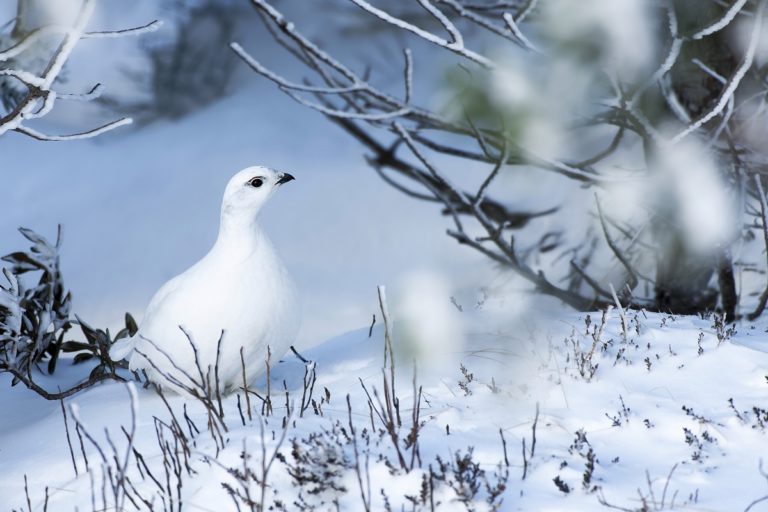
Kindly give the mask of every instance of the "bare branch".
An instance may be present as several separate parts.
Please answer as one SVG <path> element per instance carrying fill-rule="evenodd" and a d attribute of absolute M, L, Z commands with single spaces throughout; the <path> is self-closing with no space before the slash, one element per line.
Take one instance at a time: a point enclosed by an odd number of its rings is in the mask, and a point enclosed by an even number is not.
<path fill-rule="evenodd" d="M 362 90 L 366 87 L 364 84 L 355 82 L 351 86 L 335 88 L 308 86 L 291 82 L 279 75 L 269 70 L 243 49 L 239 43 L 233 42 L 230 47 L 248 66 L 258 73 L 272 81 L 282 88 L 299 91 L 326 94 L 339 94 Z"/>
<path fill-rule="evenodd" d="M 733 4 L 719 20 L 705 28 L 702 29 L 690 36 L 690 39 L 694 40 L 698 40 L 713 34 L 727 27 L 737 16 L 747 2 L 747 0 L 736 0 Z"/>
<path fill-rule="evenodd" d="M 758 6 L 750 38 L 749 45 L 739 66 L 734 73 L 729 79 L 712 109 L 702 115 L 669 141 L 672 144 L 676 144 L 693 132 L 718 115 L 724 110 L 733 95 L 747 72 L 752 66 L 759 41 L 762 28 L 763 14 L 766 4 L 766 0 L 761 0 Z"/>
<path fill-rule="evenodd" d="M 454 24 L 437 8 L 428 1 L 430 0 L 417 0 L 420 5 L 440 23 L 441 23 L 452 39 L 451 44 L 460 47 L 464 48 L 464 41 L 460 32 Z"/>
<path fill-rule="evenodd" d="M 515 15 L 515 22 L 519 23 L 523 22 L 526 17 L 534 10 L 537 5 L 539 0 L 527 0 L 525 6 L 520 9 Z"/>
<path fill-rule="evenodd" d="M 92 138 L 110 131 L 122 126 L 126 126 L 132 124 L 133 120 L 130 118 L 123 118 L 84 132 L 67 135 L 48 135 L 28 127 L 22 126 L 16 128 L 13 130 L 41 141 L 68 141 Z"/>
<path fill-rule="evenodd" d="M 638 275 L 629 261 L 624 255 L 612 239 L 608 231 L 604 215 L 598 198 L 595 195 L 595 199 L 602 228 L 608 246 L 627 271 L 630 277 L 627 284 L 632 291 L 638 284 Z"/>
<path fill-rule="evenodd" d="M 131 28 L 112 31 L 85 32 L 81 37 L 82 39 L 99 38 L 114 38 L 128 36 L 135 36 L 142 35 L 156 31 L 163 26 L 163 22 L 160 20 L 155 20 L 145 25 Z"/>
<path fill-rule="evenodd" d="M 414 34 L 423 39 L 429 42 L 447 49 L 472 61 L 488 69 L 492 69 L 496 66 L 489 59 L 464 47 L 463 40 L 453 24 L 441 13 L 442 19 L 438 18 L 443 24 L 452 37 L 454 41 L 448 41 L 432 33 L 418 27 L 406 21 L 396 17 L 370 4 L 365 0 L 350 0 L 359 7 L 387 23 Z M 435 11 L 440 12 L 426 0 L 419 0 L 420 4 L 431 13 L 435 14 Z"/>
<path fill-rule="evenodd" d="M 524 46 L 526 48 L 532 51 L 539 51 L 531 42 L 522 32 L 519 27 L 514 17 L 509 13 L 505 13 L 503 17 L 507 25 L 511 31 L 515 36 Z"/>

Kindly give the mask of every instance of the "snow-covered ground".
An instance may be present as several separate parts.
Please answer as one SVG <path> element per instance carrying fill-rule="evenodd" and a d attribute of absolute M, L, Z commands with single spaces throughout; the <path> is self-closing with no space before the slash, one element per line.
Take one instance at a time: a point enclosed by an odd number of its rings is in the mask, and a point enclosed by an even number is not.
<path fill-rule="evenodd" d="M 179 121 L 162 121 L 89 141 L 45 145 L 12 133 L 0 138 L 5 191 L 0 211 L 0 254 L 25 246 L 15 229 L 22 225 L 51 236 L 57 223 L 64 224 L 63 265 L 65 280 L 74 295 L 74 311 L 95 326 L 117 328 L 126 310 L 139 318 L 157 287 L 201 257 L 215 239 L 222 188 L 235 170 L 261 163 L 292 173 L 298 178 L 272 199 L 260 218 L 297 282 L 303 301 L 303 327 L 296 347 L 312 364 L 317 379 L 311 391 L 303 388 L 307 365 L 288 353 L 253 390 L 272 399 L 269 415 L 258 397 L 250 396 L 251 415 L 243 394 L 223 398 L 223 424 L 191 397 L 161 396 L 139 386 L 135 399 L 126 384 L 103 384 L 59 403 L 46 401 L 2 376 L 0 382 L 0 510 L 27 509 L 27 487 L 31 511 L 48 511 L 125 509 L 226 511 L 266 508 L 337 510 L 600 510 L 610 506 L 628 510 L 768 510 L 768 501 L 752 503 L 768 494 L 768 479 L 761 470 L 768 423 L 767 323 L 739 324 L 735 335 L 708 319 L 628 312 L 612 311 L 602 332 L 601 311 L 586 317 L 547 303 L 532 303 L 503 272 L 443 235 L 447 222 L 435 209 L 387 188 L 365 163 L 359 146 L 320 117 L 290 102 L 270 85 L 242 69 L 232 95 Z M 391 365 L 384 366 L 385 334 L 375 289 L 381 283 L 389 285 L 395 359 L 394 392 L 399 399 L 400 418 L 388 432 L 384 381 L 392 389 Z M 61 362 L 55 376 L 37 376 L 48 389 L 66 386 L 87 375 L 88 367 Z M 146 1 L 124 23 L 140 23 L 154 14 Z M 69 112 L 45 120 L 53 128 L 66 128 Z M 130 498 L 110 487 L 110 476 L 128 487 Z M 252 481 L 247 489 L 239 486 L 238 470 Z M 569 191 L 555 189 L 553 201 L 564 200 Z M 255 503 L 229 496 L 248 492 Z M 132 434 L 132 452 L 120 427 Z M 76 418 L 94 441 L 74 427 Z M 85 58 L 106 51 L 83 49 Z M 262 461 L 274 460 L 265 477 Z M 127 80 L 117 90 L 131 90 Z"/>
<path fill-rule="evenodd" d="M 71 410 L 67 416 L 74 455 L 70 455 L 61 404 L 44 401 L 25 389 L 10 389 L 5 378 L 0 403 L 7 416 L 0 425 L 0 495 L 5 509 L 25 507 L 24 474 L 34 510 L 42 510 L 47 486 L 50 510 L 110 510 L 115 503 L 110 485 L 102 481 L 106 467 L 116 480 L 124 466 L 134 502 L 139 495 L 163 510 L 249 510 L 246 500 L 233 500 L 224 486 L 245 495 L 235 475 L 246 465 L 251 470 L 250 499 L 273 509 L 298 510 L 301 503 L 327 510 L 365 510 L 364 500 L 375 510 L 432 510 L 509 510 L 601 510 L 604 503 L 627 510 L 743 510 L 768 493 L 768 482 L 761 471 L 768 423 L 768 354 L 764 353 L 765 325 L 742 324 L 736 334 L 717 327 L 716 320 L 627 312 L 623 324 L 620 313 L 613 309 L 602 326 L 602 314 L 580 315 L 570 313 L 509 319 L 510 297 L 485 296 L 459 303 L 446 320 L 462 326 L 466 342 L 447 358 L 421 357 L 415 377 L 410 355 L 419 353 L 419 342 L 394 320 L 395 394 L 399 399 L 402 425 L 392 427 L 404 462 L 400 462 L 386 425 L 384 379 L 391 383 L 390 366 L 382 373 L 385 342 L 380 312 L 370 337 L 368 327 L 343 334 L 302 353 L 316 373 L 313 390 L 303 398 L 306 365 L 291 353 L 273 365 L 269 389 L 274 411 L 267 415 L 259 398 L 251 397 L 251 419 L 243 395 L 223 398 L 225 432 L 218 443 L 207 427 L 208 415 L 194 398 L 169 395 L 167 408 L 154 390 L 138 389 L 133 451 L 126 456 L 126 437 L 120 429 L 132 432 L 131 398 L 126 384 L 105 384 L 65 401 L 105 454 L 106 464 L 87 437 L 82 451 Z M 158 427 L 173 454 L 174 438 L 159 422 L 174 425 L 174 417 L 190 444 L 186 462 L 174 474 L 173 457 L 164 457 L 158 443 Z M 56 379 L 46 377 L 42 381 L 52 387 L 75 378 L 78 372 L 64 363 Z M 414 390 L 421 389 L 416 443 L 410 443 L 414 416 Z M 264 481 L 262 460 L 270 461 L 277 453 Z M 264 397 L 268 387 L 263 379 L 255 390 Z M 125 510 L 134 510 L 131 500 L 121 497 Z M 766 510 L 768 501 L 755 504 L 750 510 Z M 115 461 L 106 434 L 116 445 Z"/>

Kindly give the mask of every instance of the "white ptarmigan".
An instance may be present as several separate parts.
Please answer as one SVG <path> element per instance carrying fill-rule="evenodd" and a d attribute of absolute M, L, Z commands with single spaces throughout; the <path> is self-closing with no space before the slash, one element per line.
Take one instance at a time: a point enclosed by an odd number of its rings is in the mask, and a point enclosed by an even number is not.
<path fill-rule="evenodd" d="M 272 365 L 288 350 L 297 335 L 299 324 L 299 307 L 293 282 L 266 235 L 257 223 L 257 216 L 262 206 L 279 186 L 294 179 L 290 174 L 259 166 L 242 169 L 229 180 L 224 193 L 218 238 L 208 253 L 194 265 L 162 286 L 151 300 L 138 331 L 132 338 L 119 341 L 109 351 L 114 360 L 128 359 L 130 370 L 144 370 L 150 380 L 163 387 L 178 391 L 180 386 L 174 380 L 186 386 L 191 385 L 190 376 L 199 382 L 200 374 L 193 349 L 185 331 L 191 336 L 197 349 L 200 369 L 206 374 L 216 364 L 218 340 L 224 331 L 219 356 L 218 375 L 222 389 L 228 391 L 242 386 L 243 375 L 240 351 L 242 346 L 246 377 L 250 382 L 265 371 L 268 347 L 272 353 Z"/>

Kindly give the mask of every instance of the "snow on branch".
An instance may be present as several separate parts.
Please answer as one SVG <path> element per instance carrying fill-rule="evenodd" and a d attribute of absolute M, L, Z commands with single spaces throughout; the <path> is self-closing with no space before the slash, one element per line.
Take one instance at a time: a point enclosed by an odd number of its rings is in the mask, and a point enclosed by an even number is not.
<path fill-rule="evenodd" d="M 736 17 L 743 8 L 747 2 L 747 0 L 736 0 L 734 3 L 719 20 L 693 34 L 689 39 L 698 40 L 713 34 L 727 27 Z"/>
<path fill-rule="evenodd" d="M 396 17 L 370 4 L 364 0 L 350 0 L 357 6 L 385 22 L 401 29 L 412 33 L 429 42 L 447 49 L 484 67 L 490 69 L 495 68 L 495 64 L 489 59 L 465 47 L 463 38 L 457 28 L 446 16 L 427 0 L 419 0 L 420 4 L 441 23 L 451 37 L 451 42 L 428 31 L 418 27 L 402 19 Z"/>
<path fill-rule="evenodd" d="M 714 118 L 720 114 L 726 107 L 739 86 L 742 80 L 752 66 L 760 39 L 763 21 L 763 16 L 766 4 L 766 0 L 761 0 L 758 6 L 747 50 L 739 66 L 729 79 L 712 109 L 706 112 L 670 140 L 671 144 L 676 144 Z"/>
<path fill-rule="evenodd" d="M 112 31 L 86 32 L 86 28 L 93 15 L 96 0 L 84 0 L 71 26 L 57 25 L 47 25 L 31 31 L 10 47 L 0 52 L 0 62 L 6 62 L 8 67 L 0 70 L 0 75 L 20 81 L 26 91 L 11 110 L 0 118 L 0 135 L 10 131 L 15 131 L 39 140 L 52 141 L 60 141 L 89 138 L 102 134 L 132 122 L 131 118 L 123 118 L 80 133 L 68 135 L 48 135 L 26 125 L 26 121 L 47 115 L 53 108 L 57 99 L 68 100 L 91 101 L 99 96 L 103 88 L 99 83 L 85 94 L 58 94 L 52 87 L 79 41 L 90 38 L 107 38 L 145 34 L 157 30 L 162 24 L 158 19 L 143 26 Z M 44 69 L 39 74 L 27 69 L 20 69 L 18 64 L 13 60 L 31 49 L 44 38 L 61 34 L 61 39 L 50 56 Z"/>

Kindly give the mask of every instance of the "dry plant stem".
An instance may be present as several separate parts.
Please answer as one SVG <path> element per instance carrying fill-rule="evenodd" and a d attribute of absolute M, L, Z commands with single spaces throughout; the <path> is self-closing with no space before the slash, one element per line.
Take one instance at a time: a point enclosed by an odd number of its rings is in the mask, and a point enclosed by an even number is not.
<path fill-rule="evenodd" d="M 619 313 L 621 323 L 623 340 L 626 344 L 629 339 L 629 327 L 627 322 L 625 310 L 622 306 L 620 301 L 612 284 L 609 283 L 609 287 L 617 309 Z"/>
<path fill-rule="evenodd" d="M 761 503 L 768 500 L 768 495 L 761 497 L 756 499 L 752 502 L 745 508 L 744 512 L 749 512 L 752 508 Z M 768 481 L 768 473 L 765 472 L 763 468 L 763 459 L 761 458 L 758 465 L 758 469 L 761 475 Z"/>
<path fill-rule="evenodd" d="M 267 354 L 265 362 L 266 368 L 266 382 L 267 390 L 266 397 L 262 404 L 262 415 L 269 416 L 272 414 L 273 410 L 271 398 L 271 348 L 267 345 Z"/>
<path fill-rule="evenodd" d="M 76 462 L 75 458 L 68 425 L 68 418 L 63 398 L 59 400 L 63 416 L 65 428 L 66 437 L 70 454 L 71 460 L 76 477 L 79 476 L 78 468 Z"/>
<path fill-rule="evenodd" d="M 216 386 L 211 384 L 211 378 L 218 370 L 209 368 L 207 374 L 203 371 L 200 361 L 197 346 L 191 334 L 182 327 L 180 327 L 187 339 L 193 352 L 197 378 L 176 364 L 170 354 L 151 340 L 147 338 L 142 338 L 147 342 L 164 357 L 168 360 L 173 367 L 188 383 L 183 382 L 178 378 L 168 372 L 164 371 L 145 353 L 137 349 L 136 352 L 144 358 L 159 376 L 197 400 L 206 410 L 208 417 L 207 426 L 217 446 L 217 450 L 224 448 L 226 442 L 223 434 L 229 431 L 216 401 Z M 161 395 L 162 391 L 158 389 Z"/>
<path fill-rule="evenodd" d="M 218 406 L 219 416 L 223 421 L 224 418 L 224 411 L 222 403 L 222 398 L 219 374 L 219 368 L 221 352 L 221 348 L 222 342 L 225 332 L 226 331 L 222 330 L 217 342 L 217 347 L 215 363 L 214 367 L 215 389 L 216 398 Z M 209 369 L 209 375 L 210 373 L 210 367 Z"/>
<path fill-rule="evenodd" d="M 664 508 L 666 504 L 666 497 L 668 489 L 669 484 L 674 473 L 678 466 L 677 462 L 671 468 L 666 480 L 662 493 L 661 503 L 661 507 Z"/>
<path fill-rule="evenodd" d="M 598 502 L 605 507 L 625 512 L 654 511 L 671 510 L 675 509 L 675 498 L 677 492 L 673 493 L 669 507 L 667 505 L 666 501 L 669 485 L 673 475 L 678 466 L 677 462 L 671 468 L 666 478 L 662 493 L 661 500 L 658 501 L 653 490 L 653 484 L 648 471 L 645 471 L 648 494 L 646 497 L 638 487 L 637 491 L 639 499 L 642 504 L 642 508 L 627 508 L 609 503 L 605 498 L 602 489 L 598 488 Z"/>
<path fill-rule="evenodd" d="M 747 506 L 744 510 L 744 512 L 749 512 L 757 505 L 765 501 L 768 501 L 768 495 L 767 495 L 760 498 L 756 499 Z"/>
<path fill-rule="evenodd" d="M 125 453 L 122 464 L 118 466 L 118 474 L 116 478 L 115 489 L 115 502 L 117 510 L 123 510 L 126 495 L 125 490 L 125 478 L 133 447 L 133 444 L 137 426 L 138 410 L 138 398 L 135 386 L 132 382 L 128 382 L 126 385 L 130 397 L 131 417 L 131 426 Z"/>
<path fill-rule="evenodd" d="M 90 472 L 89 462 L 86 454 L 84 442 L 82 433 L 79 424 L 75 421 L 75 430 L 78 436 L 79 445 L 81 454 L 83 458 L 85 464 L 85 468 L 86 472 Z"/>
<path fill-rule="evenodd" d="M 600 220 L 606 242 L 609 247 L 618 260 L 619 260 L 629 274 L 629 281 L 626 283 L 630 290 L 632 290 L 638 285 L 638 274 L 634 269 L 632 265 L 629 261 L 623 254 L 609 235 L 604 215 L 598 198 L 595 195 L 595 199 Z"/>
<path fill-rule="evenodd" d="M 521 442 L 521 450 L 523 462 L 523 467 L 522 480 L 526 480 L 528 468 L 529 463 L 526 446 L 526 440 L 524 436 Z"/>
<path fill-rule="evenodd" d="M 273 452 L 269 458 L 267 457 L 266 448 L 266 444 L 264 434 L 264 422 L 260 417 L 260 433 L 261 449 L 262 453 L 261 462 L 262 473 L 260 489 L 260 511 L 266 510 L 265 505 L 267 490 L 267 482 L 269 473 L 276 459 L 280 449 L 286 437 L 287 429 L 283 428 L 281 431 L 281 435 Z"/>
<path fill-rule="evenodd" d="M 421 409 L 421 402 L 423 387 L 417 385 L 417 371 L 416 362 L 414 359 L 413 364 L 413 377 L 412 382 L 413 402 L 411 418 L 411 428 L 406 441 L 406 446 L 409 446 L 411 451 L 410 470 L 413 470 L 417 461 L 421 467 L 421 459 L 419 445 L 419 437 L 421 426 L 421 419 L 420 415 Z"/>
<path fill-rule="evenodd" d="M 395 366 L 391 335 L 391 318 L 389 314 L 386 298 L 386 288 L 380 284 L 377 288 L 379 304 L 382 314 L 385 330 L 385 336 L 384 353 L 383 360 L 385 369 L 387 366 L 389 360 L 390 380 L 390 390 L 395 397 Z M 398 410 L 398 423 L 400 424 L 399 414 Z"/>
<path fill-rule="evenodd" d="M 98 383 L 110 380 L 123 382 L 126 380 L 116 375 L 107 374 L 96 377 L 91 377 L 67 390 L 54 393 L 46 390 L 33 381 L 32 376 L 23 373 L 13 368 L 3 366 L 0 370 L 7 372 L 17 378 L 29 389 L 47 400 L 60 400 L 74 395 L 79 392 L 92 387 Z"/>
<path fill-rule="evenodd" d="M 499 432 L 501 439 L 504 458 L 505 466 L 509 467 L 510 465 L 507 452 L 507 446 L 502 427 L 501 429 L 500 427 Z"/>
<path fill-rule="evenodd" d="M 370 501 L 371 503 L 370 476 L 367 470 L 368 466 L 368 456 L 366 453 L 366 474 L 367 486 L 364 486 L 360 459 L 360 455 L 357 440 L 357 436 L 352 417 L 352 409 L 350 395 L 346 394 L 346 399 L 348 414 L 348 424 L 352 441 L 355 460 L 355 472 L 358 484 L 360 494 L 365 512 L 369 512 L 371 508 Z"/>
<path fill-rule="evenodd" d="M 526 480 L 530 460 L 535 456 L 536 438 L 536 432 L 539 416 L 539 405 L 537 402 L 535 416 L 532 426 L 532 434 L 530 450 L 529 452 L 526 448 L 526 438 L 522 437 L 522 447 L 523 469 L 522 480 Z M 506 464 L 509 465 L 506 456 L 506 443 L 504 442 L 503 433 L 502 434 L 502 438 Z"/>
<path fill-rule="evenodd" d="M 246 422 L 244 414 L 243 414 L 241 401 L 240 394 L 237 394 L 236 397 L 238 410 L 241 421 L 242 426 L 246 426 Z"/>
<path fill-rule="evenodd" d="M 591 362 L 598 344 L 602 338 L 604 331 L 609 319 L 613 306 L 608 306 L 603 310 L 599 327 L 594 330 L 592 334 L 592 343 L 588 352 L 583 358 L 579 358 L 578 354 L 575 354 L 576 360 L 579 367 L 580 374 L 588 381 L 592 378 L 595 372 L 590 370 Z M 538 405 L 537 407 L 537 414 L 538 412 Z"/>
<path fill-rule="evenodd" d="M 413 407 L 411 413 L 411 424 L 408 435 L 404 438 L 405 450 L 410 450 L 410 462 L 407 461 L 406 456 L 401 445 L 400 431 L 402 424 L 400 409 L 400 401 L 394 391 L 395 384 L 394 355 L 391 331 L 392 324 L 387 305 L 385 286 L 378 286 L 378 293 L 385 331 L 384 356 L 384 365 L 381 370 L 382 380 L 382 397 L 374 386 L 370 393 L 361 378 L 359 381 L 367 397 L 371 418 L 372 428 L 375 432 L 373 413 L 378 417 L 384 430 L 388 436 L 395 451 L 400 468 L 406 472 L 411 471 L 417 464 L 421 464 L 419 449 L 419 436 L 421 425 L 421 418 L 420 413 L 422 393 L 422 388 L 417 385 L 417 376 L 415 362 L 413 377 Z"/>
<path fill-rule="evenodd" d="M 30 494 L 29 492 L 28 481 L 26 472 L 23 477 L 24 481 L 24 488 L 25 496 L 27 507 L 27 512 L 34 512 L 32 507 Z M 47 485 L 45 488 L 44 501 L 42 509 L 42 512 L 48 512 L 49 494 L 49 488 Z"/>
<path fill-rule="evenodd" d="M 245 397 L 248 419 L 252 422 L 252 412 L 249 394 L 248 389 L 248 384 L 245 365 L 244 359 L 243 348 L 241 345 L 240 349 L 241 371 L 242 375 L 243 389 Z"/>
<path fill-rule="evenodd" d="M 539 418 L 539 402 L 536 403 L 535 416 L 534 421 L 531 428 L 532 432 L 532 439 L 530 451 L 530 457 L 533 458 L 535 454 L 535 451 L 537 439 L 537 434 L 536 436 L 538 422 Z"/>
<path fill-rule="evenodd" d="M 311 362 L 311 361 L 302 356 L 295 348 L 294 346 L 290 346 L 290 349 L 297 358 L 305 364 L 307 364 Z"/>
<path fill-rule="evenodd" d="M 101 499 L 103 508 L 108 508 L 107 489 L 111 490 L 112 506 L 118 510 L 124 510 L 126 497 L 136 506 L 136 503 L 126 487 L 126 475 L 131 455 L 134 451 L 133 444 L 137 425 L 138 409 L 138 399 L 134 384 L 129 382 L 126 385 L 130 398 L 131 424 L 130 432 L 126 432 L 127 443 L 124 455 L 121 457 L 107 430 L 105 428 L 105 436 L 112 455 L 108 457 L 103 448 L 87 430 L 79 416 L 78 407 L 74 404 L 70 404 L 70 411 L 74 420 L 78 434 L 82 432 L 86 438 L 97 451 L 101 459 Z M 81 447 L 85 456 L 85 451 L 81 441 Z M 88 471 L 93 479 L 93 474 L 88 468 Z M 88 467 L 86 458 L 86 468 Z M 92 479 L 92 489 L 94 483 Z"/>
<path fill-rule="evenodd" d="M 241 510 L 240 505 L 245 505 L 253 512 L 263 512 L 268 510 L 266 503 L 268 494 L 270 473 L 275 461 L 279 458 L 281 448 L 287 436 L 287 428 L 281 428 L 280 437 L 276 439 L 276 444 L 271 453 L 267 453 L 267 443 L 265 433 L 265 419 L 259 416 L 259 435 L 260 455 L 257 469 L 252 468 L 249 463 L 252 459 L 248 452 L 246 439 L 243 439 L 241 458 L 242 462 L 242 467 L 227 467 L 215 458 L 208 460 L 212 463 L 227 471 L 237 483 L 238 489 L 227 483 L 222 484 L 232 498 L 238 511 Z M 252 482 L 258 486 L 259 495 L 255 496 L 252 492 Z M 273 431 L 273 441 L 275 436 Z"/>
<path fill-rule="evenodd" d="M 305 370 L 303 380 L 303 385 L 300 412 L 299 416 L 303 418 L 303 413 L 308 409 L 311 404 L 315 382 L 316 382 L 316 364 L 305 359 L 300 358 L 305 361 Z"/>

